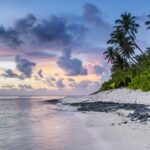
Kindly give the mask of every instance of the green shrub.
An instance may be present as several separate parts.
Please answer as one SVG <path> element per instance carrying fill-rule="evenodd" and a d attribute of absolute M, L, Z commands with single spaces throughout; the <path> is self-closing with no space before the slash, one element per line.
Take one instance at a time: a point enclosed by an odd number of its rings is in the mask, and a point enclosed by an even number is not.
<path fill-rule="evenodd" d="M 107 81 L 102 84 L 100 91 L 104 91 L 112 89 L 113 79 L 112 81 L 111 79 Z"/>
<path fill-rule="evenodd" d="M 117 88 L 124 87 L 128 87 L 130 89 L 140 89 L 144 91 L 150 91 L 150 63 L 145 60 L 140 56 L 137 60 L 137 64 L 135 64 L 131 65 L 128 69 L 124 70 L 125 69 L 119 69 L 112 72 L 110 80 L 107 81 L 102 84 L 100 91 L 104 91 Z M 150 59 L 150 54 L 146 56 L 148 58 L 146 59 Z"/>
<path fill-rule="evenodd" d="M 113 72 L 110 80 L 103 83 L 101 87 L 100 91 L 103 91 L 117 88 L 122 87 L 127 87 L 128 85 L 131 81 L 130 77 L 129 76 L 128 72 L 122 71 L 123 70 L 118 70 L 114 72 Z"/>
<path fill-rule="evenodd" d="M 140 89 L 144 91 L 150 91 L 150 67 L 148 68 L 140 74 L 134 77 L 128 87 L 130 88 L 128 89 Z"/>

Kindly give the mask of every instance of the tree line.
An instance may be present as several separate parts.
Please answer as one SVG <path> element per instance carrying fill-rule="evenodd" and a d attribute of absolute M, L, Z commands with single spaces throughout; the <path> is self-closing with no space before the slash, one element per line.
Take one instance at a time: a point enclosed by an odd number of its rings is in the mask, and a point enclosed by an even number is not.
<path fill-rule="evenodd" d="M 107 81 L 102 84 L 101 91 L 106 90 L 122 87 L 127 87 L 131 89 L 140 89 L 146 91 L 150 91 L 150 47 L 145 50 L 142 49 L 137 42 L 137 34 L 139 30 L 140 26 L 138 22 L 137 17 L 128 12 L 124 12 L 126 13 L 121 14 L 120 18 L 115 21 L 114 29 L 112 33 L 110 34 L 110 38 L 107 42 L 108 48 L 107 46 L 107 50 L 104 53 L 105 59 L 109 62 L 107 63 L 111 63 L 111 75 L 110 80 Z M 145 23 L 147 30 L 150 30 L 150 15 L 147 16 L 147 20 Z M 139 52 L 138 56 L 136 53 L 137 49 Z"/>

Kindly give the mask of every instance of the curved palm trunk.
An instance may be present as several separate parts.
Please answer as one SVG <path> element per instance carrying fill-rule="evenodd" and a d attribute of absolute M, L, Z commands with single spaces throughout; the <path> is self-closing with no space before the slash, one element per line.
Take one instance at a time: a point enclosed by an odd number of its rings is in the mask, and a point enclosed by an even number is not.
<path fill-rule="evenodd" d="M 137 44 L 132 36 L 128 30 L 128 33 L 136 47 L 143 55 L 144 58 L 149 62 L 150 62 L 145 56 L 145 54 L 142 50 Z"/>
<path fill-rule="evenodd" d="M 130 58 L 136 65 L 137 62 L 131 57 Z"/>
<path fill-rule="evenodd" d="M 142 50 L 137 44 L 132 36 L 128 30 L 128 33 L 136 47 L 137 48 L 138 48 L 140 52 L 144 55 L 146 54 L 142 51 Z"/>
<path fill-rule="evenodd" d="M 141 49 L 136 43 L 133 39 L 135 45 L 144 56 L 145 54 Z"/>

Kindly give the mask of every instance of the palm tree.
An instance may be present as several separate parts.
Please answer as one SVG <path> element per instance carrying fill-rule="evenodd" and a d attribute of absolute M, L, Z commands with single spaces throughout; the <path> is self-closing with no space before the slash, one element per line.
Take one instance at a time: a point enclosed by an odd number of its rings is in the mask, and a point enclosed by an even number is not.
<path fill-rule="evenodd" d="M 119 53 L 116 52 L 116 55 L 112 65 L 111 71 L 113 72 L 117 70 L 127 70 L 129 67 L 129 65 L 126 59 L 122 57 Z"/>
<path fill-rule="evenodd" d="M 108 63 L 111 63 L 112 65 L 112 69 L 111 70 L 112 72 L 118 70 L 119 69 L 126 70 L 129 66 L 128 61 L 127 63 L 127 59 L 125 59 L 125 58 L 120 55 L 122 54 L 119 54 L 119 52 L 118 48 L 115 48 L 115 49 L 112 47 L 108 47 L 107 49 L 103 54 L 105 55 L 105 59 L 108 59 Z"/>
<path fill-rule="evenodd" d="M 108 63 L 112 63 L 114 61 L 116 53 L 116 50 L 112 47 L 108 47 L 107 49 L 103 54 L 105 57 L 105 59 L 108 59 Z"/>
<path fill-rule="evenodd" d="M 112 32 L 110 36 L 111 36 L 110 40 L 107 41 L 107 44 L 116 44 L 114 45 L 120 44 L 121 45 L 124 39 L 125 35 L 122 30 L 121 30 L 118 28 Z"/>
<path fill-rule="evenodd" d="M 131 15 L 131 13 L 126 12 L 122 14 L 121 15 L 121 19 L 116 20 L 115 23 L 117 24 L 116 28 L 120 28 L 118 29 L 123 30 L 124 33 L 129 35 L 133 42 L 136 48 L 144 55 L 144 52 L 142 50 L 135 41 L 136 37 L 135 34 L 139 33 L 138 32 L 138 28 L 141 26 L 137 23 L 136 22 L 136 17 Z"/>
<path fill-rule="evenodd" d="M 137 62 L 131 57 L 134 53 L 134 44 L 132 40 L 129 36 L 126 37 L 125 33 L 121 30 L 118 28 L 111 34 L 111 39 L 106 43 L 110 44 L 114 44 L 117 48 L 118 47 L 117 49 L 120 54 L 124 57 L 131 60 L 135 63 Z"/>

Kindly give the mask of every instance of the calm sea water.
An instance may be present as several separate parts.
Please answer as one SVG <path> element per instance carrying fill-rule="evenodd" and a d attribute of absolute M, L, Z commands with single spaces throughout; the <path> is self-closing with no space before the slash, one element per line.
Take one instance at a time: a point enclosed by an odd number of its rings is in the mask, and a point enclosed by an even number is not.
<path fill-rule="evenodd" d="M 52 105 L 43 101 L 47 99 L 53 99 L 57 97 L 30 97 L 26 98 L 20 97 L 11 97 L 7 98 L 1 97 L 0 100 L 0 150 L 95 150 L 94 145 L 91 138 L 86 130 L 82 124 L 81 120 L 76 117 L 77 111 L 71 111 L 65 108 L 65 106 L 57 105 Z"/>

